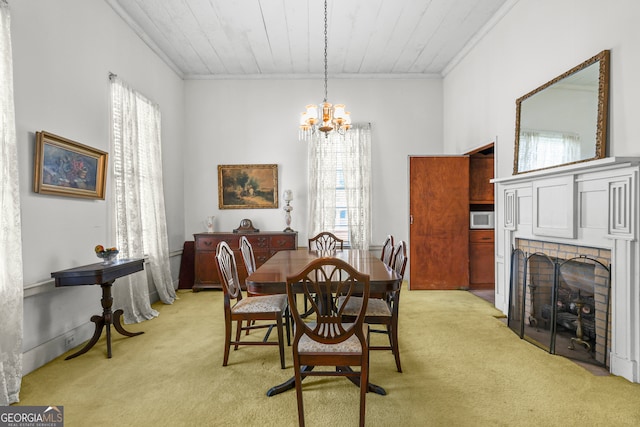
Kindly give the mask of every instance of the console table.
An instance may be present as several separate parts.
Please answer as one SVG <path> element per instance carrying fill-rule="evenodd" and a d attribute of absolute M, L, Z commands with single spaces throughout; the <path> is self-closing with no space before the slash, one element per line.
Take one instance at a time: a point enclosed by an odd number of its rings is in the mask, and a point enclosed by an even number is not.
<path fill-rule="evenodd" d="M 258 267 L 280 250 L 297 250 L 297 232 L 275 232 L 266 231 L 262 232 L 241 233 L 225 232 L 199 233 L 194 234 L 195 242 L 195 270 L 193 291 L 196 292 L 203 289 L 221 289 L 222 285 L 218 276 L 215 257 L 216 249 L 219 242 L 224 241 L 228 243 L 234 254 L 238 270 L 239 281 L 242 285 L 242 289 L 246 289 L 244 283 L 247 273 L 240 251 L 239 242 L 241 236 L 246 236 L 251 244 L 254 252 L 256 267 Z"/>
<path fill-rule="evenodd" d="M 90 320 L 95 323 L 94 335 L 86 345 L 79 351 L 65 358 L 67 360 L 76 357 L 85 353 L 96 344 L 102 333 L 103 328 L 106 329 L 107 351 L 107 357 L 112 358 L 111 341 L 111 324 L 120 334 L 131 337 L 142 334 L 144 332 L 129 332 L 124 329 L 120 320 L 123 310 L 119 309 L 112 313 L 111 309 L 113 301 L 111 290 L 114 281 L 118 278 L 143 270 L 143 259 L 121 259 L 109 264 L 96 263 L 51 273 L 51 277 L 55 279 L 55 287 L 90 285 L 99 284 L 102 289 L 102 297 L 101 302 L 103 309 L 103 316 L 93 315 Z"/>

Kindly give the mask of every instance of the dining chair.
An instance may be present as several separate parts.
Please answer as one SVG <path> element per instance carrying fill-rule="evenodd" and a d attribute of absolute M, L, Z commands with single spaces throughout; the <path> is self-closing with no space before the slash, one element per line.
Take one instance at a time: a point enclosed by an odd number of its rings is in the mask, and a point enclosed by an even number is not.
<path fill-rule="evenodd" d="M 308 376 L 344 376 L 360 386 L 360 426 L 364 426 L 365 414 L 365 399 L 368 387 L 369 369 L 369 329 L 364 320 L 370 284 L 369 275 L 360 273 L 342 259 L 323 257 L 310 262 L 301 272 L 287 277 L 287 294 L 294 321 L 294 338 L 292 344 L 299 425 L 304 426 L 304 414 L 302 390 L 302 380 Z M 348 303 L 356 291 L 362 294 L 359 312 L 352 323 L 342 323 L 342 309 L 336 304 L 339 297 Z M 314 319 L 306 324 L 295 303 L 295 293 L 303 293 L 310 301 Z M 359 372 L 350 368 L 360 366 Z M 313 294 L 318 295 L 316 299 L 309 297 Z M 318 396 L 318 400 L 324 400 L 324 396 Z M 314 370 L 321 366 L 324 370 Z M 336 367 L 331 371 L 326 367 Z"/>
<path fill-rule="evenodd" d="M 251 275 L 256 269 L 256 264 L 252 246 L 247 237 L 245 236 L 241 236 L 240 241 L 240 249 L 247 272 L 247 276 Z"/>
<path fill-rule="evenodd" d="M 241 236 L 240 241 L 240 250 L 247 273 L 247 277 L 253 273 L 256 269 L 256 265 L 255 258 L 253 251 L 252 246 L 246 236 Z M 255 324 L 255 320 L 247 320 L 247 326 Z M 249 335 L 251 329 L 247 328 L 246 331 L 246 335 Z M 247 291 L 248 297 L 253 295 Z"/>
<path fill-rule="evenodd" d="M 391 266 L 391 262 L 393 254 L 394 248 L 394 240 L 392 235 L 388 235 L 385 240 L 382 247 L 381 256 L 380 260 L 386 264 L 386 265 Z"/>
<path fill-rule="evenodd" d="M 389 346 L 370 346 L 370 350 L 391 350 L 394 356 L 398 373 L 402 372 L 399 349 L 398 338 L 398 319 L 400 294 L 402 282 L 396 291 L 390 292 L 382 298 L 369 298 L 364 321 L 368 324 L 373 325 L 383 325 L 387 328 L 383 330 L 371 328 L 371 332 L 378 333 L 383 333 L 389 336 Z M 407 261 L 406 248 L 406 241 L 400 241 L 394 248 L 392 260 L 392 268 L 399 275 L 401 283 L 403 279 Z M 339 299 L 338 303 L 341 307 L 343 311 L 343 317 L 345 321 L 351 321 L 357 316 L 361 309 L 362 298 L 354 297 L 349 300 Z"/>
<path fill-rule="evenodd" d="M 308 239 L 308 246 L 309 250 L 326 251 L 333 251 L 338 249 L 343 250 L 344 241 L 332 233 L 325 231 L 319 233 L 313 237 Z M 305 313 L 304 317 L 309 314 L 308 308 L 308 304 L 305 297 L 304 303 Z"/>
<path fill-rule="evenodd" d="M 223 362 L 223 366 L 227 366 L 230 347 L 233 346 L 236 351 L 239 345 L 277 345 L 279 348 L 281 369 L 285 369 L 284 356 L 283 317 L 285 321 L 285 326 L 289 335 L 289 321 L 286 313 L 287 305 L 287 295 L 278 295 L 256 296 L 243 298 L 241 286 L 238 275 L 234 253 L 226 242 L 221 241 L 216 248 L 216 265 L 221 279 L 224 296 L 225 336 L 225 346 Z M 249 340 L 241 341 L 241 332 L 261 328 L 269 328 L 269 331 L 262 341 Z M 277 330 L 278 342 L 268 341 L 269 332 L 275 326 Z M 232 324 L 236 321 L 236 331 L 235 340 L 231 340 Z M 253 321 L 272 321 L 267 324 L 254 324 Z M 247 321 L 247 326 L 243 326 L 243 321 Z"/>
<path fill-rule="evenodd" d="M 256 269 L 256 264 L 254 252 L 251 244 L 246 236 L 241 236 L 240 241 L 240 251 L 243 258 L 244 263 L 247 273 L 247 277 L 253 273 Z M 285 311 L 285 314 L 291 323 L 291 318 L 290 316 L 288 306 Z M 288 327 L 287 329 L 287 342 L 290 346 L 290 332 Z M 247 321 L 247 326 L 254 325 L 256 320 Z M 253 294 L 247 291 L 247 296 L 252 297 L 259 294 Z M 246 328 L 246 335 L 249 335 L 251 328 Z"/>
<path fill-rule="evenodd" d="M 344 241 L 336 236 L 330 232 L 324 231 L 311 238 L 308 239 L 308 246 L 309 250 L 327 251 L 339 249 L 342 250 Z"/>
<path fill-rule="evenodd" d="M 241 236 L 240 241 L 240 250 L 247 273 L 247 277 L 257 270 L 254 252 L 251 244 L 246 236 Z M 253 295 L 247 291 L 248 296 Z"/>

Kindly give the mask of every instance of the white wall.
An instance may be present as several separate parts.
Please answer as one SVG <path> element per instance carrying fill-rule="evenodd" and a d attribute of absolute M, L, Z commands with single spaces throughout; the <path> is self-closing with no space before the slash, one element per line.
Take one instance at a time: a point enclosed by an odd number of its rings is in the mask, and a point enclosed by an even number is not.
<path fill-rule="evenodd" d="M 113 72 L 160 105 L 162 117 L 163 161 L 166 209 L 171 250 L 181 250 L 184 239 L 184 216 L 182 147 L 184 132 L 184 82 L 160 60 L 124 23 L 103 0 L 62 0 L 56 1 L 18 0 L 11 2 L 16 114 L 20 188 L 22 208 L 24 279 L 26 287 L 50 280 L 51 272 L 98 261 L 92 250 L 96 244 L 113 245 L 110 240 L 109 187 L 106 200 L 86 200 L 37 194 L 33 192 L 33 156 L 36 131 L 44 130 L 101 150 L 109 152 L 109 96 L 108 73 Z M 78 331 L 76 346 L 92 332 L 89 317 L 100 312 L 100 287 L 92 286 L 59 289 L 44 285 L 45 291 L 29 296 L 32 292 L 26 292 L 24 311 L 24 330 L 25 372 L 29 371 L 66 350 L 61 347 L 62 335 Z"/>
<path fill-rule="evenodd" d="M 285 189 L 293 189 L 292 227 L 299 232 L 298 242 L 301 247 L 307 245 L 307 146 L 297 140 L 297 121 L 306 104 L 322 102 L 324 83 L 320 80 L 198 80 L 186 82 L 185 208 L 185 239 L 193 239 L 192 233 L 206 231 L 203 222 L 207 215 L 216 215 L 215 228 L 219 231 L 230 231 L 238 226 L 241 218 L 250 218 L 260 230 L 281 230 L 285 228 L 283 209 L 218 210 L 217 164 L 278 164 L 280 194 Z M 372 245 L 381 245 L 387 234 L 393 234 L 396 239 L 408 240 L 408 155 L 442 154 L 442 84 L 440 79 L 394 80 L 328 79 L 329 102 L 346 104 L 354 122 L 370 122 L 372 127 L 373 209 Z"/>
<path fill-rule="evenodd" d="M 280 186 L 294 190 L 292 227 L 300 232 L 299 243 L 303 246 L 307 239 L 306 146 L 297 141 L 297 119 L 305 104 L 322 101 L 322 80 L 208 80 L 184 82 L 142 43 L 103 0 L 11 0 L 17 131 L 18 135 L 22 208 L 24 276 L 26 286 L 50 280 L 50 272 L 96 261 L 91 249 L 98 243 L 108 244 L 109 202 L 38 195 L 32 192 L 34 132 L 45 130 L 109 152 L 108 72 L 112 71 L 160 105 L 162 113 L 163 163 L 170 250 L 178 251 L 194 232 L 204 231 L 203 218 L 215 214 L 217 230 L 232 230 L 242 218 L 251 218 L 263 231 L 284 229 L 283 209 L 255 210 L 217 210 L 217 164 L 278 163 Z M 609 155 L 640 155 L 640 147 L 634 139 L 640 129 L 636 100 L 640 87 L 636 77 L 640 64 L 640 32 L 635 29 L 640 11 L 640 2 L 629 0 L 606 2 L 599 0 L 520 0 L 443 80 L 329 80 L 329 101 L 346 103 L 355 121 L 371 121 L 373 140 L 373 245 L 381 244 L 387 233 L 408 241 L 407 155 L 461 153 L 496 139 L 499 178 L 512 173 L 516 99 L 604 49 L 611 49 L 611 85 L 609 127 Z M 91 334 L 88 318 L 100 309 L 98 286 L 69 289 L 54 289 L 25 298 L 24 331 L 25 368 L 27 372 L 66 350 L 60 346 L 66 333 Z"/>
<path fill-rule="evenodd" d="M 464 152 L 469 140 L 475 137 L 483 139 L 496 138 L 497 178 L 512 177 L 515 133 L 515 100 L 602 51 L 611 50 L 607 152 L 609 156 L 640 156 L 640 151 L 637 136 L 640 132 L 640 108 L 637 103 L 640 83 L 635 77 L 640 66 L 640 33 L 637 29 L 637 19 L 640 14 L 640 2 L 633 0 L 602 1 L 598 0 L 521 0 L 508 3 L 514 6 L 444 78 L 444 138 L 446 146 L 457 152 Z M 498 285 L 509 282 L 507 276 L 510 248 L 501 234 L 496 239 L 496 306 L 506 311 L 508 293 Z M 497 222 L 503 221 L 501 214 L 504 201 L 501 195 L 496 200 Z"/>
<path fill-rule="evenodd" d="M 636 137 L 640 132 L 639 109 L 637 102 L 640 83 L 635 77 L 640 66 L 640 33 L 637 29 L 637 19 L 640 14 L 640 2 L 633 0 L 602 1 L 598 0 L 519 0 L 507 14 L 470 52 L 444 79 L 444 143 L 456 152 L 464 152 L 470 140 L 497 138 L 497 161 L 496 178 L 512 175 L 515 131 L 515 100 L 605 49 L 611 50 L 608 153 L 612 156 L 638 156 L 640 152 Z"/>

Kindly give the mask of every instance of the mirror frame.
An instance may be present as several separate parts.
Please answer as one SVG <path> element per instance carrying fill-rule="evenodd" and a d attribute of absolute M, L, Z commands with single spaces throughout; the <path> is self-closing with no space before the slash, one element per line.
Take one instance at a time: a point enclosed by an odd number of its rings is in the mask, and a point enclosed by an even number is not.
<path fill-rule="evenodd" d="M 603 51 L 566 72 L 516 100 L 516 118 L 513 174 L 515 175 L 540 170 L 599 159 L 606 157 L 607 122 L 609 89 L 609 74 L 610 50 L 603 50 Z M 525 100 L 554 84 L 573 74 L 584 69 L 589 66 L 599 62 L 598 99 L 598 108 L 596 128 L 595 155 L 596 156 L 567 163 L 562 163 L 538 169 L 524 170 L 518 170 L 520 127 L 521 103 Z"/>

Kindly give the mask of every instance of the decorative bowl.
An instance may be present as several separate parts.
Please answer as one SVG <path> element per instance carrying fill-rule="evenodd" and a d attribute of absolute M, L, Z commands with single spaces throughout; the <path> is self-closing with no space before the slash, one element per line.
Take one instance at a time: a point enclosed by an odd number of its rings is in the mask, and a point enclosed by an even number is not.
<path fill-rule="evenodd" d="M 102 264 L 107 265 L 112 263 L 116 260 L 115 259 L 119 252 L 119 250 L 118 250 L 109 249 L 101 251 L 96 251 L 96 255 L 103 260 Z"/>

